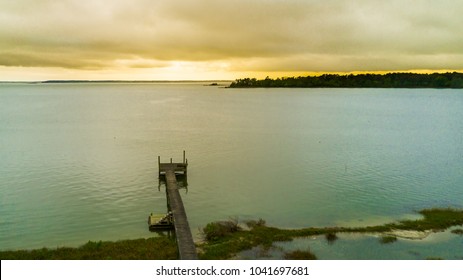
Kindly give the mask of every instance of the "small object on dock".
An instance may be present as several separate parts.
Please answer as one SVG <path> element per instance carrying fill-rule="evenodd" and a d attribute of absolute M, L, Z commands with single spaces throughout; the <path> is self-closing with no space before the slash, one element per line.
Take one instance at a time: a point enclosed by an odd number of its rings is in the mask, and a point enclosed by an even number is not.
<path fill-rule="evenodd" d="M 148 221 L 149 229 L 150 231 L 154 231 L 173 230 L 174 228 L 173 217 L 172 212 L 168 212 L 165 216 L 156 215 L 151 213 L 152 214 L 148 217 Z"/>

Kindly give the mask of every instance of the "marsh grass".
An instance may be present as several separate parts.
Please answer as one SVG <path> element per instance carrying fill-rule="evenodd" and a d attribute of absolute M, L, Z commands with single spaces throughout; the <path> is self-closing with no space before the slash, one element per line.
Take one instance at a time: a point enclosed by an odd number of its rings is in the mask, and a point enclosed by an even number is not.
<path fill-rule="evenodd" d="M 198 256 L 203 259 L 227 259 L 231 258 L 239 252 L 244 250 L 248 250 L 261 245 L 266 246 L 272 246 L 273 243 L 279 241 L 292 241 L 294 238 L 320 235 L 324 235 L 327 240 L 338 233 L 386 233 L 396 230 L 406 230 L 423 231 L 430 230 L 435 231 L 444 230 L 452 226 L 463 225 L 463 210 L 447 208 L 443 209 L 433 208 L 435 209 L 426 209 L 419 212 L 424 218 L 416 220 L 408 220 L 376 226 L 359 227 L 349 228 L 345 227 L 323 228 L 281 229 L 267 226 L 263 220 L 252 222 L 246 222 L 250 230 L 245 231 L 241 230 L 229 234 L 223 237 L 212 240 L 200 245 L 202 253 Z"/>
<path fill-rule="evenodd" d="M 258 246 L 262 246 L 264 248 L 269 248 L 277 241 L 290 241 L 293 239 L 285 231 L 277 228 L 265 226 L 256 226 L 248 231 L 240 230 L 226 235 L 221 238 L 210 240 L 205 243 L 199 245 L 201 252 L 198 256 L 202 259 L 213 259 L 211 260 L 230 259 L 238 252 L 251 249 Z"/>
<path fill-rule="evenodd" d="M 246 226 L 250 229 L 257 227 L 265 226 L 266 225 L 266 221 L 261 218 L 257 219 L 259 220 L 249 220 L 245 221 Z"/>
<path fill-rule="evenodd" d="M 177 248 L 174 240 L 167 237 L 153 237 L 155 238 L 127 240 L 113 242 L 101 241 L 96 242 L 90 241 L 83 245 L 77 248 L 64 247 L 53 249 L 44 248 L 40 249 L 32 250 L 4 251 L 0 251 L 0 259 L 5 260 L 153 260 L 157 259 L 162 260 L 170 260 L 178 258 Z"/>
<path fill-rule="evenodd" d="M 205 240 L 208 241 L 213 241 L 218 240 L 240 230 L 241 230 L 241 228 L 238 223 L 238 219 L 231 219 L 227 221 L 221 221 L 208 223 L 200 232 Z"/>

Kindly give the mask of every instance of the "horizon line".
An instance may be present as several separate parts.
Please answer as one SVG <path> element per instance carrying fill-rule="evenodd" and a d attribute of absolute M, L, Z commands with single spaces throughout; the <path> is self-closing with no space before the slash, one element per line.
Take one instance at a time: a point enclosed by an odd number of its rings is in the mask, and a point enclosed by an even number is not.
<path fill-rule="evenodd" d="M 192 79 L 178 80 L 139 80 L 109 79 L 97 80 L 87 79 L 54 79 L 50 80 L 40 80 L 8 81 L 0 81 L 0 83 L 40 83 L 44 84 L 51 83 L 170 83 L 201 82 L 231 82 L 235 80 L 222 79 L 216 80 L 196 80 Z"/>
<path fill-rule="evenodd" d="M 232 82 L 243 78 L 227 79 L 190 79 L 170 80 L 166 79 L 156 80 L 144 80 L 122 79 L 59 79 L 37 80 L 0 80 L 0 83 L 76 83 L 165 83 L 208 82 Z M 349 75 L 363 75 L 365 74 L 382 75 L 398 73 L 403 74 L 419 74 L 423 75 L 430 74 L 463 73 L 463 69 L 453 70 L 448 69 L 436 70 L 413 69 L 415 70 L 380 71 L 361 71 L 339 72 L 334 71 L 320 72 L 307 72 L 307 74 L 301 75 L 282 75 L 275 78 L 302 77 L 312 76 L 313 77 L 325 75 L 338 75 L 342 76 Z M 244 78 L 255 78 L 248 76 Z M 257 79 L 263 79 L 262 77 Z M 270 75 L 267 75 L 268 78 Z"/>

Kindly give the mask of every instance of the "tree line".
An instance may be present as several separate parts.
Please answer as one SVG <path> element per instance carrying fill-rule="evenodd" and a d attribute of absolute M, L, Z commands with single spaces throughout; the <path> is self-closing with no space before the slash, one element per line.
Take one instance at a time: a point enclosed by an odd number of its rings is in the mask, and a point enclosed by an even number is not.
<path fill-rule="evenodd" d="M 322 88 L 463 88 L 463 73 L 453 72 L 449 73 L 436 73 L 428 74 L 406 73 L 370 74 L 350 74 L 346 75 L 330 74 L 326 74 L 319 76 L 313 76 L 285 77 L 273 79 L 268 77 L 264 79 L 246 78 L 238 79 L 231 83 L 229 87 L 234 88 L 261 87 L 277 87 Z"/>

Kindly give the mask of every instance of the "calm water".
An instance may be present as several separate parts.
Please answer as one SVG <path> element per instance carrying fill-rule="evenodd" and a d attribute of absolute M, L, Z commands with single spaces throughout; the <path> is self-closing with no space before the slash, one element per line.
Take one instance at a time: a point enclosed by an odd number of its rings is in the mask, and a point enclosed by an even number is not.
<path fill-rule="evenodd" d="M 204 86 L 200 83 L 174 84 L 0 84 L 0 249 L 50 247 L 79 245 L 89 240 L 113 240 L 153 236 L 148 231 L 146 221 L 149 213 L 164 213 L 166 208 L 165 194 L 157 179 L 157 157 L 182 161 L 182 151 L 186 149 L 189 162 L 188 189 L 181 190 L 193 232 L 210 221 L 236 217 L 240 219 L 263 218 L 268 224 L 283 227 L 371 225 L 414 216 L 414 211 L 429 207 L 463 207 L 463 90 L 407 89 L 228 89 Z"/>

